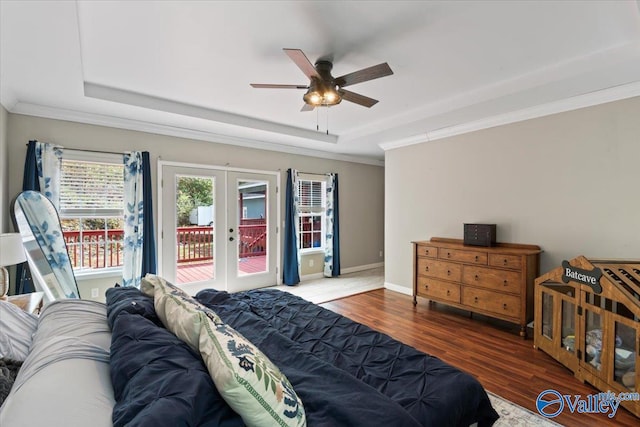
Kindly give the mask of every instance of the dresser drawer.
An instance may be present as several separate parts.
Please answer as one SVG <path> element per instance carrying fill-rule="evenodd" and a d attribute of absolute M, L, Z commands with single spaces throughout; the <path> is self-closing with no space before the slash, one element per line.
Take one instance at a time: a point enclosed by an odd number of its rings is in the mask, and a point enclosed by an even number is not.
<path fill-rule="evenodd" d="M 462 303 L 474 309 L 485 310 L 501 316 L 519 317 L 521 312 L 521 301 L 520 297 L 496 293 L 489 290 L 465 287 L 462 293 Z"/>
<path fill-rule="evenodd" d="M 424 245 L 417 245 L 417 256 L 434 258 L 438 258 L 437 257 L 438 248 L 436 247 Z"/>
<path fill-rule="evenodd" d="M 427 258 L 419 258 L 417 272 L 420 275 L 430 276 L 430 277 L 454 281 L 460 281 L 462 273 L 462 265 L 460 264 L 451 263 Z"/>
<path fill-rule="evenodd" d="M 438 258 L 453 261 L 463 262 L 476 264 L 487 265 L 487 252 L 461 250 L 445 248 L 438 248 Z"/>
<path fill-rule="evenodd" d="M 494 269 L 490 268 L 464 265 L 463 271 L 462 282 L 465 284 L 519 294 L 521 291 L 521 272 Z"/>
<path fill-rule="evenodd" d="M 439 299 L 451 302 L 460 303 L 460 285 L 431 278 L 422 276 L 418 278 L 417 294 L 422 297 Z"/>
<path fill-rule="evenodd" d="M 489 260 L 488 264 L 491 266 L 501 267 L 513 269 L 522 269 L 522 257 L 517 255 L 511 255 L 503 254 L 505 255 L 497 254 L 489 254 Z"/>

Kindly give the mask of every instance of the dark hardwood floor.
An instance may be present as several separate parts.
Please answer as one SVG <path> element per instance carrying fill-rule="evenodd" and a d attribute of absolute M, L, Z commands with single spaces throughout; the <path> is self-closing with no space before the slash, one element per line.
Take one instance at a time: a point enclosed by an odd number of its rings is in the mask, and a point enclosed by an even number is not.
<path fill-rule="evenodd" d="M 525 340 L 518 336 L 519 328 L 504 322 L 477 315 L 470 318 L 469 313 L 439 304 L 430 304 L 427 300 L 419 298 L 417 307 L 413 306 L 412 297 L 385 289 L 381 289 L 321 304 L 322 306 L 391 336 L 400 341 L 439 358 L 475 376 L 483 385 L 485 389 L 536 413 L 535 402 L 538 394 L 547 389 L 554 389 L 563 394 L 587 396 L 598 393 L 596 389 L 575 379 L 572 373 L 543 352 L 533 348 L 533 340 L 529 338 Z M 564 411 L 552 420 L 566 426 L 640 426 L 640 420 L 621 406 L 612 420 L 604 414 L 573 414 L 565 407 Z"/>

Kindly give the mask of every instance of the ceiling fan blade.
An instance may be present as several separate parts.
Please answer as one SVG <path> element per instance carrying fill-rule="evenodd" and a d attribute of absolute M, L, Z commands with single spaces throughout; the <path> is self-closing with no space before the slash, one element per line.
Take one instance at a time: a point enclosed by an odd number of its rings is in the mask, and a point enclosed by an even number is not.
<path fill-rule="evenodd" d="M 343 100 L 345 100 L 370 108 L 378 102 L 378 100 L 364 96 L 354 92 L 348 91 L 340 88 L 339 92 Z"/>
<path fill-rule="evenodd" d="M 305 103 L 301 109 L 300 111 L 303 112 L 312 111 L 316 108 L 312 105 L 310 105 Z"/>
<path fill-rule="evenodd" d="M 313 77 L 320 78 L 320 76 L 312 63 L 308 59 L 302 50 L 298 49 L 293 49 L 283 48 L 285 52 L 290 58 L 302 71 L 310 80 Z"/>
<path fill-rule="evenodd" d="M 375 79 L 393 74 L 393 72 L 387 63 L 383 63 L 353 72 L 336 78 L 335 82 L 339 87 L 343 87 Z"/>
<path fill-rule="evenodd" d="M 265 88 L 284 89 L 308 89 L 308 85 L 297 85 L 277 84 L 250 84 L 252 87 L 257 88 Z"/>

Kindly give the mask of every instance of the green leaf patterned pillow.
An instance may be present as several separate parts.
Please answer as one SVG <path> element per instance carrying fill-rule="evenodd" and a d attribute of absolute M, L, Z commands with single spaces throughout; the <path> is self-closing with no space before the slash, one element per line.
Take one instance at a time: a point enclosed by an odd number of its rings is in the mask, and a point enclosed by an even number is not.
<path fill-rule="evenodd" d="M 306 426 L 306 420 L 303 404 L 285 375 L 256 347 L 248 340 L 220 319 L 214 311 L 201 304 L 182 291 L 158 276 L 148 275 L 142 280 L 141 287 L 146 294 L 154 296 L 155 309 L 166 328 L 200 353 L 218 390 L 227 403 L 239 414 L 247 426 Z"/>
<path fill-rule="evenodd" d="M 199 352 L 200 333 L 204 320 L 197 313 L 204 313 L 207 318 L 211 318 L 218 322 L 222 322 L 217 314 L 212 310 L 198 302 L 181 289 L 175 286 L 159 276 L 148 274 L 141 280 L 141 290 L 146 294 L 154 298 L 154 305 L 157 314 L 166 328 L 188 344 L 194 351 Z"/>

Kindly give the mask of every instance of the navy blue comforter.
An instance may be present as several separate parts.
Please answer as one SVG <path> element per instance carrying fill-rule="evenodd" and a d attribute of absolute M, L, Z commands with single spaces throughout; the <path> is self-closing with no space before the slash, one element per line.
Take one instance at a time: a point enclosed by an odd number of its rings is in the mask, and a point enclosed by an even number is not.
<path fill-rule="evenodd" d="M 205 289 L 195 298 L 215 311 L 221 318 L 261 349 L 287 376 L 304 405 L 309 426 L 467 426 L 477 421 L 479 427 L 490 426 L 498 417 L 480 383 L 469 375 L 433 357 L 418 351 L 372 329 L 290 294 L 274 290 L 257 290 L 233 294 Z M 226 404 L 216 390 L 201 359 L 160 324 L 153 308 L 153 301 L 134 288 L 114 288 L 107 292 L 108 313 L 113 333 L 111 363 L 115 396 L 114 425 L 138 425 L 231 426 L 242 425 L 242 420 Z M 159 424 L 159 420 L 172 421 Z"/>

